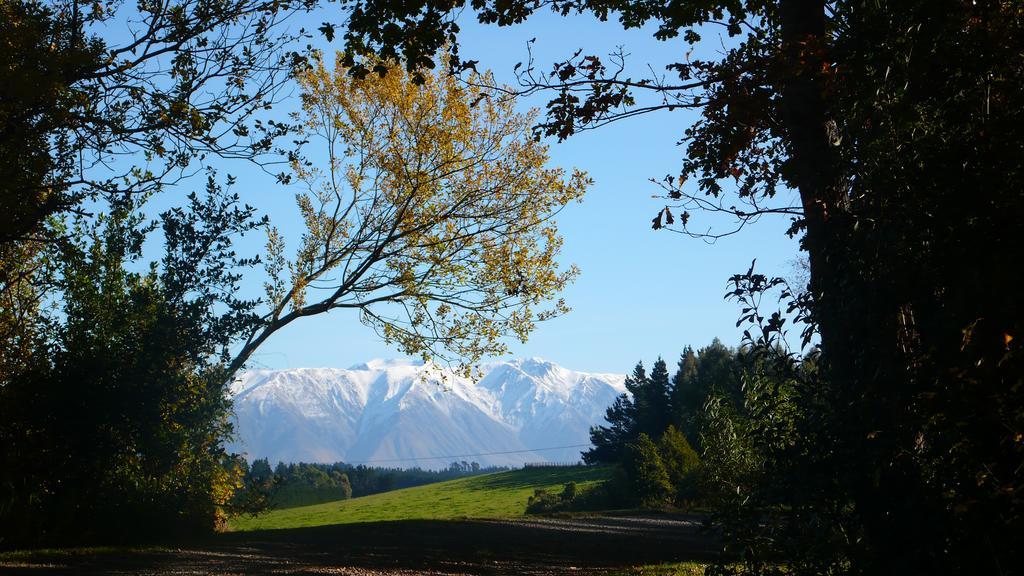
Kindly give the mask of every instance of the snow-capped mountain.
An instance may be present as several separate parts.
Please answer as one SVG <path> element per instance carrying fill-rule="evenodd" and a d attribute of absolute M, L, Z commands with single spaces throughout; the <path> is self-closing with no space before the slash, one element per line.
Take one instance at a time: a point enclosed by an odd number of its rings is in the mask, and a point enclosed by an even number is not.
<path fill-rule="evenodd" d="M 575 372 L 538 358 L 484 364 L 478 381 L 460 377 L 433 365 L 407 360 L 376 360 L 347 369 L 317 368 L 248 371 L 232 386 L 237 438 L 229 449 L 246 454 L 250 459 L 266 457 L 271 461 L 379 463 L 388 466 L 436 468 L 445 466 L 452 460 L 476 461 L 483 465 L 514 465 L 532 461 L 577 461 L 582 448 L 525 452 L 521 451 L 587 443 L 589 426 L 603 422 L 605 410 L 624 389 L 624 375 Z"/>

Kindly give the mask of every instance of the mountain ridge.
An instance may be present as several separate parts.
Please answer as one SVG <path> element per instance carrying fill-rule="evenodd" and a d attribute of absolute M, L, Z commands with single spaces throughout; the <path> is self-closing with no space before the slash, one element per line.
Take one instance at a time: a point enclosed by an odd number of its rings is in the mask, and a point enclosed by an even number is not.
<path fill-rule="evenodd" d="M 472 459 L 483 465 L 517 465 L 529 461 L 577 461 L 580 448 L 534 452 L 530 450 L 588 443 L 589 426 L 602 422 L 605 410 L 624 389 L 624 375 L 573 371 L 538 357 L 481 364 L 479 379 L 467 379 L 436 365 L 405 359 L 374 359 L 348 368 L 306 368 L 246 371 L 230 388 L 234 401 L 236 439 L 227 448 L 245 454 L 251 459 L 266 457 L 272 462 L 285 461 L 375 463 L 408 467 L 439 468 L 450 463 L 436 458 L 444 455 L 482 454 Z"/>

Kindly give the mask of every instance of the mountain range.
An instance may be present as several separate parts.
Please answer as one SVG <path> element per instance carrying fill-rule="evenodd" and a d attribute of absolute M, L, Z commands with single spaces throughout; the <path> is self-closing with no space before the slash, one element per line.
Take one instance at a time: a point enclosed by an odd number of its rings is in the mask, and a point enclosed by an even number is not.
<path fill-rule="evenodd" d="M 410 360 L 375 360 L 346 369 L 312 368 L 245 371 L 231 387 L 234 404 L 236 438 L 228 449 L 245 454 L 250 460 L 267 457 L 271 462 L 337 462 L 394 467 L 441 468 L 456 460 L 475 461 L 483 465 L 512 465 L 542 461 L 577 461 L 589 440 L 589 426 L 603 422 L 605 410 L 624 389 L 624 375 L 577 372 L 537 358 L 490 363 L 479 367 L 479 379 L 464 378 L 438 366 Z"/>

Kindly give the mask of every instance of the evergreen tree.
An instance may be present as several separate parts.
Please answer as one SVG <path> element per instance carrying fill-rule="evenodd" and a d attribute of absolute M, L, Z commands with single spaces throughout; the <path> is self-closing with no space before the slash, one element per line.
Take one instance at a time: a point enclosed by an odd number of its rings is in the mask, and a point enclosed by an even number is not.
<path fill-rule="evenodd" d="M 655 439 L 659 438 L 670 422 L 670 382 L 669 375 L 665 361 L 660 356 L 654 364 L 646 385 L 641 388 L 640 395 L 635 401 L 637 408 L 637 420 L 640 431 Z"/>
<path fill-rule="evenodd" d="M 678 428 L 683 430 L 687 428 L 689 419 L 693 417 L 693 407 L 695 403 L 694 395 L 698 371 L 698 357 L 691 346 L 687 346 L 681 355 L 677 366 L 677 370 L 672 379 L 670 394 L 672 421 Z"/>
<path fill-rule="evenodd" d="M 635 367 L 631 375 L 626 378 L 624 383 L 626 388 L 632 396 L 635 404 L 637 396 L 642 396 L 644 387 L 648 384 L 648 378 L 644 367 L 641 360 Z"/>
<path fill-rule="evenodd" d="M 256 482 L 262 483 L 269 481 L 273 478 L 273 472 L 267 458 L 254 460 L 251 465 L 248 474 L 248 478 Z"/>
<path fill-rule="evenodd" d="M 630 394 L 621 394 L 606 412 L 607 426 L 593 426 L 590 430 L 590 436 L 593 448 L 582 454 L 585 463 L 590 464 L 620 462 L 625 445 L 635 439 L 638 435 L 636 398 L 642 395 L 648 380 L 642 362 L 638 362 L 631 375 L 625 379 L 625 386 Z"/>
<path fill-rule="evenodd" d="M 743 404 L 742 396 L 741 376 L 743 369 L 743 360 L 739 354 L 723 344 L 719 339 L 715 338 L 710 345 L 700 348 L 695 354 L 691 346 L 685 349 L 678 364 L 677 371 L 672 380 L 671 401 L 672 420 L 686 436 L 689 443 L 699 451 L 700 447 L 700 426 L 705 404 L 712 395 L 723 397 L 733 406 L 739 408 Z"/>
<path fill-rule="evenodd" d="M 701 410 L 711 392 L 727 397 L 736 405 L 742 402 L 741 380 L 740 376 L 741 371 L 737 362 L 737 354 L 715 337 L 710 345 L 701 349 L 698 353 L 699 358 L 697 379 L 699 383 L 696 390 L 694 399 L 696 403 L 692 408 L 696 411 Z"/>
<path fill-rule="evenodd" d="M 590 464 L 618 462 L 621 458 L 623 447 L 635 437 L 635 407 L 627 394 L 619 395 L 612 405 L 607 409 L 605 418 L 609 426 L 591 426 L 590 431 L 590 439 L 593 447 L 581 455 L 585 463 Z"/>

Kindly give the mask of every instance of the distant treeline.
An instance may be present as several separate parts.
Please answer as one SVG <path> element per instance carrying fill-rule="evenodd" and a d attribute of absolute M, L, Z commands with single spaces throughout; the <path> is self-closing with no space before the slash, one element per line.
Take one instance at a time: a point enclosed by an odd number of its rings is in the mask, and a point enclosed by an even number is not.
<path fill-rule="evenodd" d="M 245 471 L 244 482 L 235 499 L 240 506 L 245 502 L 261 501 L 269 508 L 289 508 L 367 495 L 454 479 L 461 477 L 509 470 L 507 467 L 482 467 L 476 462 L 452 462 L 446 469 L 434 470 L 373 467 L 336 462 L 332 464 L 316 463 L 279 463 L 272 469 L 267 458 L 254 460 Z"/>

